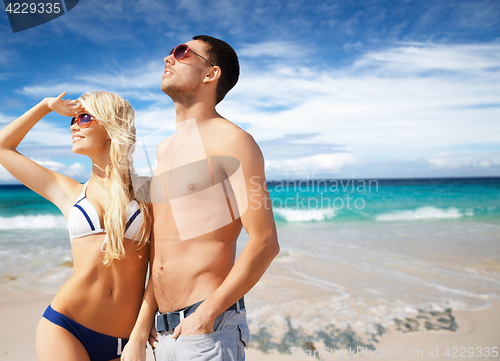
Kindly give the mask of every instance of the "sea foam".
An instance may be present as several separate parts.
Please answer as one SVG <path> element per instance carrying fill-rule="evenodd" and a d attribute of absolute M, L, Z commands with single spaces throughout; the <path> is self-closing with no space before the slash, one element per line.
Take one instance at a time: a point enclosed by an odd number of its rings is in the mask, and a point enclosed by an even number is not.
<path fill-rule="evenodd" d="M 458 209 L 453 207 L 446 209 L 441 209 L 430 206 L 421 207 L 414 210 L 410 210 L 396 211 L 379 215 L 375 217 L 377 221 L 409 220 L 430 219 L 457 218 L 459 218 L 463 216 Z"/>
<path fill-rule="evenodd" d="M 30 215 L 28 216 L 0 217 L 0 230 L 27 229 L 40 229 L 63 228 L 67 228 L 67 224 L 65 219 L 63 216 L 47 215 Z"/>
<path fill-rule="evenodd" d="M 335 209 L 317 209 L 311 210 L 289 209 L 274 209 L 274 212 L 285 219 L 288 222 L 300 222 L 319 221 L 323 221 L 331 219 L 336 216 Z"/>

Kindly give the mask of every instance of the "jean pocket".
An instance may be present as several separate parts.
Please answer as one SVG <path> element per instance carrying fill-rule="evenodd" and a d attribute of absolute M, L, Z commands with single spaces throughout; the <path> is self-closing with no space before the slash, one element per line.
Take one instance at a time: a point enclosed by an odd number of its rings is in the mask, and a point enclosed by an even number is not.
<path fill-rule="evenodd" d="M 245 348 L 248 348 L 249 340 L 249 330 L 247 325 L 239 325 L 238 328 L 240 336 L 240 339 L 243 343 Z"/>
<path fill-rule="evenodd" d="M 200 360 L 223 361 L 223 352 L 221 340 L 221 334 L 219 330 L 208 334 L 183 336 L 182 335 L 171 345 L 172 359 L 182 361 Z"/>
<path fill-rule="evenodd" d="M 182 333 L 179 337 L 179 339 L 187 339 L 206 338 L 215 338 L 220 334 L 220 330 L 217 330 L 210 333 L 205 334 L 187 335 L 182 335 Z"/>

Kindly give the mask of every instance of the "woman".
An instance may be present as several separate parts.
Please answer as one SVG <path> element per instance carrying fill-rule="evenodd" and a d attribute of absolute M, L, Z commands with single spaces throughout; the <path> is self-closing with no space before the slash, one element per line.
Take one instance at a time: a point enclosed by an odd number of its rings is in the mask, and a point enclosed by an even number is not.
<path fill-rule="evenodd" d="M 105 361 L 118 359 L 137 318 L 144 290 L 148 260 L 148 240 L 151 224 L 148 208 L 145 204 L 134 199 L 128 155 L 135 142 L 134 112 L 129 103 L 117 95 L 101 91 L 84 93 L 78 100 L 64 100 L 65 91 L 57 97 L 45 99 L 0 131 L 0 163 L 15 177 L 24 184 L 56 205 L 68 220 L 74 264 L 74 274 L 63 286 L 46 310 L 38 326 L 36 340 L 38 360 L 78 360 Z M 55 111 L 60 115 L 73 117 L 71 121 L 72 152 L 90 157 L 92 161 L 92 174 L 89 181 L 84 185 L 66 176 L 45 168 L 16 151 L 17 146 L 36 123 L 51 111 Z"/>

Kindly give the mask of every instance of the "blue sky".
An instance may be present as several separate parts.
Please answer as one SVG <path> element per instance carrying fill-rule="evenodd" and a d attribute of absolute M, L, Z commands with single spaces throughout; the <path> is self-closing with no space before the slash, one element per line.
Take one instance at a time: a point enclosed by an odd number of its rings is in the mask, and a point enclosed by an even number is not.
<path fill-rule="evenodd" d="M 488 1 L 353 1 L 197 1 L 126 0 L 120 1 L 81 0 L 73 10 L 49 23 L 13 34 L 5 12 L 0 17 L 0 128 L 45 97 L 58 95 L 64 89 L 72 99 L 89 90 L 102 89 L 118 93 L 130 101 L 136 112 L 138 135 L 143 136 L 161 128 L 174 131 L 174 113 L 172 101 L 160 89 L 163 59 L 174 46 L 190 40 L 193 35 L 206 34 L 221 38 L 231 44 L 239 55 L 241 67 L 240 81 L 217 108 L 221 114 L 252 134 L 263 150 L 268 178 L 389 178 L 479 176 L 500 176 L 500 2 Z M 68 119 L 52 113 L 37 124 L 19 147 L 21 152 L 48 167 L 82 180 L 89 178 L 90 160 L 71 153 Z M 12 177 L 0 166 L 0 183 L 14 183 Z"/>

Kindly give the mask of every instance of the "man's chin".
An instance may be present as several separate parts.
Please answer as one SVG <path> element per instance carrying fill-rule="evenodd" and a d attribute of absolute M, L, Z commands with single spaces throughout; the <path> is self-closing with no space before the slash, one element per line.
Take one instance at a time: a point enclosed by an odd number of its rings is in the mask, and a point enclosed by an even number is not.
<path fill-rule="evenodd" d="M 167 83 L 166 82 L 162 82 L 160 87 L 163 93 L 164 93 L 170 97 L 175 101 L 176 97 L 177 99 L 177 94 L 181 91 L 177 87 Z"/>
<path fill-rule="evenodd" d="M 163 86 L 163 83 L 160 89 L 176 103 L 184 105 L 185 107 L 189 107 L 193 105 L 196 98 L 194 94 L 187 89 L 181 89 L 177 87 L 167 86 Z"/>
<path fill-rule="evenodd" d="M 162 91 L 163 92 L 167 95 L 169 95 L 168 93 L 168 89 L 167 85 L 162 82 L 160 86 L 160 88 Z"/>

